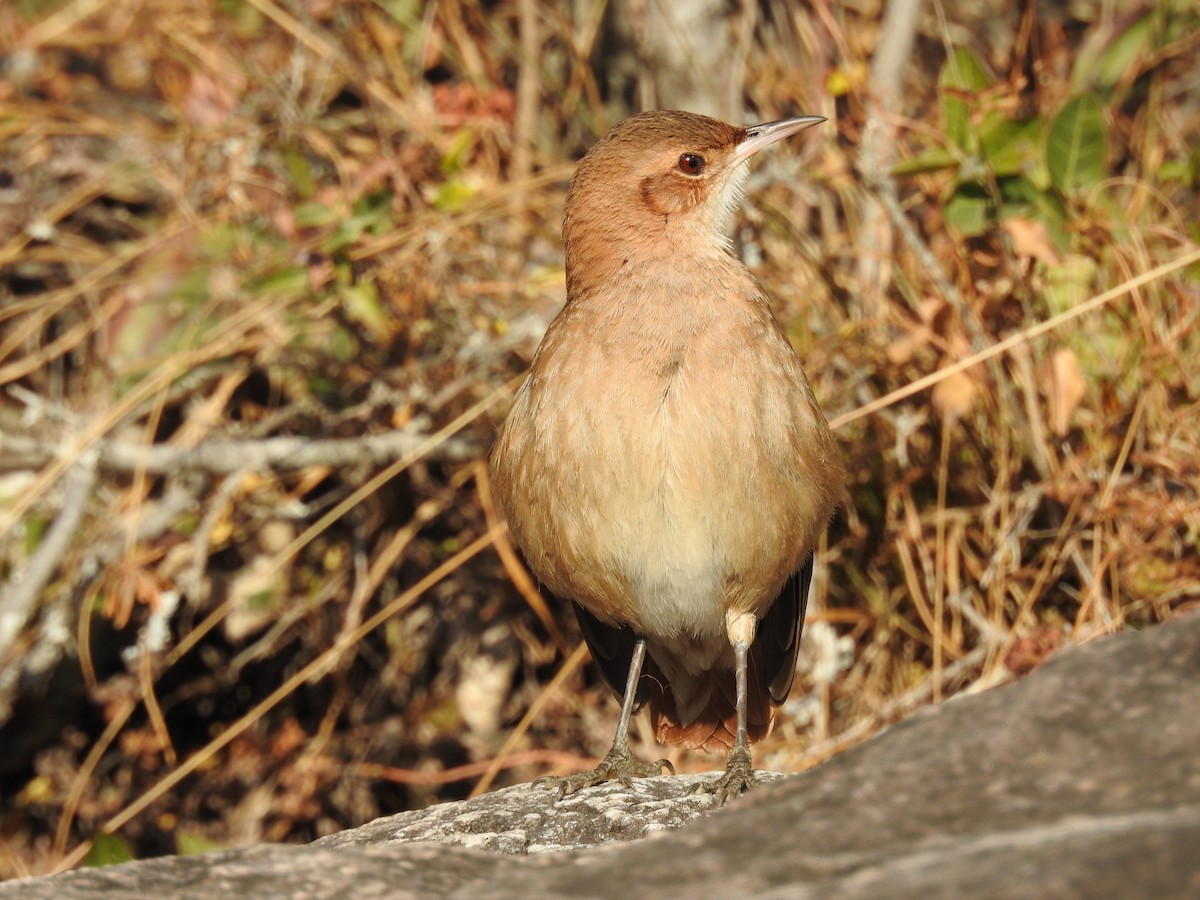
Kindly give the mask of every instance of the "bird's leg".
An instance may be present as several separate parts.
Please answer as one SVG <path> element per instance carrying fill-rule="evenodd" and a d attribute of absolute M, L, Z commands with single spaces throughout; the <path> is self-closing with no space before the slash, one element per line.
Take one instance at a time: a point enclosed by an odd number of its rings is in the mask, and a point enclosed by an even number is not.
<path fill-rule="evenodd" d="M 635 703 L 637 689 L 646 651 L 645 639 L 639 637 L 634 646 L 621 708 L 620 717 L 612 746 L 604 758 L 595 769 L 565 777 L 545 776 L 534 781 L 534 786 L 545 785 L 557 788 L 561 798 L 590 786 L 615 779 L 627 788 L 631 788 L 633 778 L 659 775 L 664 767 L 675 775 L 673 764 L 664 758 L 651 763 L 644 763 L 634 758 L 629 746 L 628 730 Z"/>
<path fill-rule="evenodd" d="M 729 754 L 725 774 L 716 780 L 698 786 L 695 791 L 715 794 L 719 806 L 756 784 L 749 745 L 747 725 L 748 685 L 748 662 L 749 648 L 753 642 L 757 625 L 757 618 L 752 614 L 735 615 L 731 613 L 727 618 L 728 633 L 734 649 L 735 660 L 736 712 L 736 733 L 734 745 Z"/>

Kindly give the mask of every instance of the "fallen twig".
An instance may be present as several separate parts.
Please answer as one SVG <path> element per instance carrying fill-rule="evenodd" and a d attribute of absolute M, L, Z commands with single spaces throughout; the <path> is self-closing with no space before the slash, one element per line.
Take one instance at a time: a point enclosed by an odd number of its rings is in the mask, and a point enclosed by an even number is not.
<path fill-rule="evenodd" d="M 166 474 L 183 470 L 201 470 L 215 475 L 272 468 L 298 469 L 316 466 L 343 467 L 353 465 L 386 463 L 410 454 L 427 440 L 428 435 L 410 428 L 351 438 L 274 437 L 255 440 L 210 440 L 191 447 L 179 447 L 168 445 L 145 445 L 116 441 L 97 442 L 99 468 L 126 472 L 139 469 L 152 474 Z M 34 468 L 47 464 L 57 457 L 58 448 L 53 444 L 26 436 L 0 433 L 0 471 Z M 441 443 L 432 455 L 444 460 L 461 461 L 477 457 L 481 450 L 474 442 L 463 438 L 450 438 Z"/>
<path fill-rule="evenodd" d="M 58 567 L 67 550 L 86 509 L 96 477 L 97 453 L 94 449 L 83 453 L 71 470 L 62 508 L 29 561 L 22 576 L 18 576 L 13 584 L 0 595 L 0 661 L 4 658 L 11 645 L 24 626 L 38 597 Z"/>

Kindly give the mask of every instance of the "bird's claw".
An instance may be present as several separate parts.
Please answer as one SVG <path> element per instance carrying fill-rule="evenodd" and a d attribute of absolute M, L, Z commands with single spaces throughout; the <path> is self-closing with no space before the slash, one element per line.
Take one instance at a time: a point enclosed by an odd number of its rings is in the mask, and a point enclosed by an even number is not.
<path fill-rule="evenodd" d="M 612 780 L 618 780 L 624 787 L 633 788 L 633 778 L 659 776 L 664 768 L 671 774 L 675 774 L 674 766 L 669 760 L 661 759 L 648 763 L 638 760 L 629 752 L 610 751 L 602 761 L 592 770 L 567 776 L 545 776 L 535 779 L 533 783 L 534 787 L 547 786 L 558 790 L 558 800 L 586 788 Z"/>
<path fill-rule="evenodd" d="M 716 805 L 720 806 L 757 784 L 758 780 L 753 771 L 751 753 L 747 747 L 735 747 L 731 752 L 727 763 L 726 772 L 715 780 L 700 783 L 692 790 L 693 794 L 714 794 L 716 801 Z"/>

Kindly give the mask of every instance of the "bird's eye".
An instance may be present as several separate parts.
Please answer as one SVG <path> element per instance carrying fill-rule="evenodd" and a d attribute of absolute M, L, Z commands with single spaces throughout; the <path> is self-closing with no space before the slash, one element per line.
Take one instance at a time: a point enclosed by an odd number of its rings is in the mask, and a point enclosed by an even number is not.
<path fill-rule="evenodd" d="M 678 164 L 678 169 L 683 173 L 690 176 L 696 176 L 701 174 L 705 165 L 705 161 L 704 157 L 698 154 L 690 153 L 684 153 L 679 157 Z"/>

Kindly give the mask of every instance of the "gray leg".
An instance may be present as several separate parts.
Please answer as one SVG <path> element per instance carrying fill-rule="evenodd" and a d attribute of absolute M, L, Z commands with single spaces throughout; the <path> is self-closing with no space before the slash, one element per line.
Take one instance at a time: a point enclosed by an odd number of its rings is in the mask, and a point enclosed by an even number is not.
<path fill-rule="evenodd" d="M 635 703 L 636 693 L 646 651 L 645 640 L 640 638 L 635 643 L 623 698 L 620 717 L 611 748 L 599 765 L 593 770 L 565 777 L 547 776 L 534 780 L 534 786 L 547 785 L 558 789 L 560 799 L 584 788 L 615 779 L 631 789 L 633 778 L 659 775 L 664 767 L 675 775 L 674 766 L 666 758 L 650 763 L 643 763 L 634 758 L 629 747 L 628 734 L 629 725 Z"/>
<path fill-rule="evenodd" d="M 749 748 L 747 725 L 748 685 L 748 661 L 749 643 L 737 640 L 734 644 L 735 660 L 736 706 L 737 720 L 735 743 L 729 755 L 725 774 L 716 780 L 697 786 L 696 793 L 715 793 L 718 806 L 737 796 L 757 782 L 753 773 L 751 752 Z"/>

